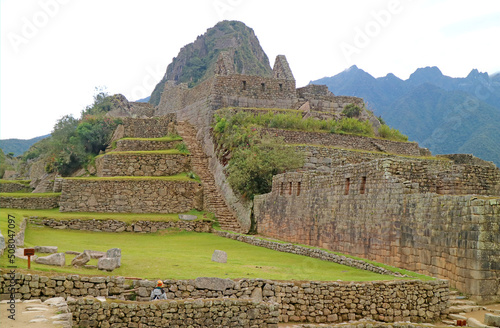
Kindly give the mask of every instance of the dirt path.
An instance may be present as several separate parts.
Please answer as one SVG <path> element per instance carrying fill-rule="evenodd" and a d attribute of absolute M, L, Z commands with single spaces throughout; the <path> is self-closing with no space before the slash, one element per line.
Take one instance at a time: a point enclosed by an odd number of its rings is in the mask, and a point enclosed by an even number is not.
<path fill-rule="evenodd" d="M 59 310 L 55 307 L 42 304 L 40 300 L 32 300 L 34 301 L 16 302 L 15 305 L 15 320 L 9 319 L 10 312 L 9 311 L 9 304 L 2 302 L 0 305 L 0 326 L 3 328 L 46 328 L 63 327 L 65 326 L 62 324 L 53 323 L 58 320 Z"/>

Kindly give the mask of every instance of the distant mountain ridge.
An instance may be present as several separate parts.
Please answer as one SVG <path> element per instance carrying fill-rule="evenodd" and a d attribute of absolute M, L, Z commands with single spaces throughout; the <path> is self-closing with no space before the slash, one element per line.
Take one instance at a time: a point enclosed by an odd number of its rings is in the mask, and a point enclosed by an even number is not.
<path fill-rule="evenodd" d="M 29 139 L 18 139 L 14 138 L 8 139 L 4 139 L 0 140 L 0 147 L 5 154 L 14 153 L 14 156 L 18 156 L 23 154 L 26 151 L 34 144 L 39 141 L 50 136 L 50 134 L 45 135 Z"/>
<path fill-rule="evenodd" d="M 470 153 L 485 160 L 492 161 L 500 168 L 500 74 L 489 75 L 474 69 L 464 78 L 455 78 L 444 75 L 437 67 L 418 68 L 407 80 L 403 80 L 390 73 L 383 77 L 375 78 L 355 65 L 334 76 L 311 81 L 312 84 L 326 84 L 334 94 L 362 97 L 377 116 L 381 116 L 387 123 L 409 136 L 410 140 L 417 141 L 421 146 L 429 148 L 434 154 L 461 153 Z"/>

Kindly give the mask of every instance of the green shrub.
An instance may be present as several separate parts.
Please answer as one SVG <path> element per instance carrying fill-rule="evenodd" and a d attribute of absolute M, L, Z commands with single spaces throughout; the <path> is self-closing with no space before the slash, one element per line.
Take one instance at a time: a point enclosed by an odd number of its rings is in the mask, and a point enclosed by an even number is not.
<path fill-rule="evenodd" d="M 189 152 L 189 151 L 185 143 L 183 142 L 176 144 L 176 149 L 180 152 L 184 154 L 188 154 Z"/>
<path fill-rule="evenodd" d="M 359 116 L 361 112 L 361 108 L 353 104 L 349 104 L 347 105 L 346 105 L 342 112 L 346 117 L 351 118 L 355 117 L 359 117 Z"/>
<path fill-rule="evenodd" d="M 408 136 L 402 134 L 399 130 L 391 128 L 385 124 L 380 126 L 378 130 L 380 137 L 396 141 L 404 141 L 404 142 L 408 141 Z"/>
<path fill-rule="evenodd" d="M 239 148 L 234 152 L 232 157 L 229 162 L 228 169 L 229 174 L 228 181 L 232 188 L 238 191 L 244 198 L 253 199 L 255 195 L 271 192 L 273 175 L 279 174 L 284 172 L 302 167 L 304 163 L 303 153 L 297 153 L 293 147 L 288 147 L 283 144 L 283 141 L 277 138 L 265 138 L 260 139 L 249 147 Z"/>
<path fill-rule="evenodd" d="M 369 121 L 360 121 L 354 118 L 349 118 L 347 117 L 342 119 L 338 122 L 338 126 L 337 128 L 339 132 L 358 135 L 367 136 L 374 136 L 373 127 Z"/>

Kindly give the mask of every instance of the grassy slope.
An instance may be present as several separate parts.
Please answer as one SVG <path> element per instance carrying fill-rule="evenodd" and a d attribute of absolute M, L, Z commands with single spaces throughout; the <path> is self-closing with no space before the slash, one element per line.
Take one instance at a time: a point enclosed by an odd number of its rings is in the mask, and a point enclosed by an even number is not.
<path fill-rule="evenodd" d="M 381 275 L 303 256 L 278 252 L 205 233 L 174 232 L 168 233 L 164 231 L 152 234 L 122 233 L 109 233 L 51 229 L 43 227 L 30 226 L 26 233 L 25 246 L 48 245 L 58 246 L 60 252 L 71 250 L 80 252 L 86 249 L 105 251 L 116 246 L 122 249 L 122 267 L 114 271 L 112 275 L 131 276 L 146 278 L 154 278 L 191 279 L 202 276 L 210 276 L 226 278 L 262 278 L 282 280 L 310 280 L 329 281 L 336 280 L 355 281 L 392 280 L 394 277 Z M 102 275 L 103 272 L 93 269 L 79 269 L 69 266 L 60 268 L 37 264 L 32 264 L 33 270 L 69 273 Z M 211 254 L 217 249 L 228 252 L 228 264 L 211 262 Z M 20 268 L 26 268 L 27 262 L 23 260 L 17 260 L 16 264 Z M 0 261 L 3 267 L 6 263 L 5 255 Z M 68 255 L 66 260 L 69 265 L 73 257 Z M 95 260 L 89 264 L 95 264 Z"/>

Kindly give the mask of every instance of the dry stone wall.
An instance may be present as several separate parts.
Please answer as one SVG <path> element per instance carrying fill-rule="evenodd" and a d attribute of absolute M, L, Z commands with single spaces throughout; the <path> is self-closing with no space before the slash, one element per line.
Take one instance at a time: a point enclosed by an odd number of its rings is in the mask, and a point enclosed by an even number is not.
<path fill-rule="evenodd" d="M 481 301 L 491 301 L 500 299 L 499 267 L 500 237 L 498 227 L 500 223 L 500 197 L 487 197 L 440 195 L 431 192 L 421 193 L 420 183 L 398 178 L 397 172 L 410 172 L 413 162 L 398 161 L 387 159 L 356 165 L 348 165 L 339 168 L 332 174 L 321 174 L 313 172 L 288 173 L 274 177 L 272 193 L 256 197 L 254 209 L 259 233 L 273 238 L 320 247 L 373 260 L 414 271 L 450 280 L 453 286 Z M 394 163 L 405 166 L 393 171 Z"/>
<path fill-rule="evenodd" d="M 149 232 L 153 233 L 157 231 L 172 228 L 176 228 L 187 231 L 202 232 L 212 232 L 212 221 L 205 220 L 197 221 L 158 221 L 140 220 L 136 222 L 130 223 L 117 220 L 82 220 L 78 219 L 66 220 L 61 220 L 34 218 L 30 218 L 29 222 L 33 224 L 46 226 L 51 228 L 62 229 L 83 230 L 109 232 L 121 232 L 125 231 L 130 232 Z"/>
<path fill-rule="evenodd" d="M 160 117 L 146 118 L 123 118 L 124 137 L 139 138 L 158 138 L 166 136 L 168 132 L 169 123 L 176 122 L 175 114 L 168 114 Z"/>
<path fill-rule="evenodd" d="M 53 196 L 47 196 L 35 197 L 31 196 L 23 197 L 16 197 L 0 196 L 0 203 L 3 208 L 29 209 L 50 209 L 59 207 L 60 195 L 55 195 Z"/>
<path fill-rule="evenodd" d="M 336 96 L 328 90 L 327 85 L 308 85 L 308 86 L 297 89 L 297 94 L 299 98 L 310 100 L 309 103 L 311 110 L 316 111 L 331 112 L 329 113 L 340 114 L 347 105 L 354 104 L 360 108 L 364 108 L 364 101 L 362 98 L 345 96 Z"/>
<path fill-rule="evenodd" d="M 33 189 L 29 187 L 30 186 L 22 183 L 8 182 L 3 182 L 1 183 L 0 184 L 0 193 L 6 193 L 25 192 L 31 192 Z"/>
<path fill-rule="evenodd" d="M 279 322 L 289 322 L 337 323 L 365 318 L 388 322 L 400 321 L 423 322 L 434 322 L 446 315 L 449 296 L 448 282 L 443 280 L 429 281 L 408 280 L 369 282 L 302 282 L 296 281 L 288 282 L 258 279 L 248 279 L 234 280 L 215 278 L 198 278 L 194 280 L 164 280 L 165 287 L 168 300 L 188 302 L 182 304 L 192 304 L 193 299 L 209 303 L 213 297 L 223 301 L 247 301 L 252 297 L 258 304 L 267 303 L 277 303 L 275 309 Z M 103 296 L 122 299 L 134 291 L 139 301 L 147 301 L 156 281 L 141 280 L 127 281 L 122 277 L 86 277 L 75 275 L 49 277 L 17 273 L 15 278 L 17 282 L 15 295 L 17 299 L 47 298 L 57 296 Z M 9 274 L 4 274 L 0 279 L 0 296 L 4 299 L 10 296 L 4 281 L 10 280 Z M 81 320 L 87 320 L 87 317 L 77 316 Z"/>
<path fill-rule="evenodd" d="M 267 129 L 262 129 L 262 132 L 274 136 L 283 137 L 285 143 L 294 144 L 309 144 L 339 147 L 349 149 L 357 149 L 369 151 L 383 152 L 411 156 L 420 156 L 426 151 L 420 148 L 417 143 L 407 142 L 402 142 L 349 135 L 344 135 L 331 133 L 295 131 L 274 129 L 269 128 Z"/>
<path fill-rule="evenodd" d="M 97 176 L 102 177 L 125 176 L 168 176 L 190 171 L 191 167 L 190 157 L 186 154 L 182 154 L 156 153 L 152 152 L 148 153 L 134 152 L 111 152 L 97 158 L 96 161 Z"/>
<path fill-rule="evenodd" d="M 112 327 L 116 328 L 137 327 L 145 326 L 150 327 L 176 327 L 180 328 L 213 327 L 250 327 L 277 328 L 278 318 L 277 304 L 257 302 L 251 300 L 223 299 L 185 300 L 179 301 L 171 300 L 140 303 L 130 301 L 114 302 L 102 302 L 95 299 L 88 298 L 86 299 L 72 300 L 68 302 L 68 307 L 73 316 L 73 322 L 80 327 L 98 327 L 107 328 Z"/>
<path fill-rule="evenodd" d="M 85 179 L 72 178 L 64 180 L 62 187 L 62 194 L 60 202 L 60 212 L 67 212 L 79 211 L 84 212 L 147 213 L 183 213 L 194 209 L 203 210 L 203 189 L 200 183 L 193 181 L 188 181 L 161 179 L 124 178 L 120 179 L 111 178 Z"/>
<path fill-rule="evenodd" d="M 152 151 L 168 149 L 174 149 L 178 144 L 183 141 L 164 141 L 152 140 L 130 139 L 122 139 L 117 141 L 115 151 Z"/>

